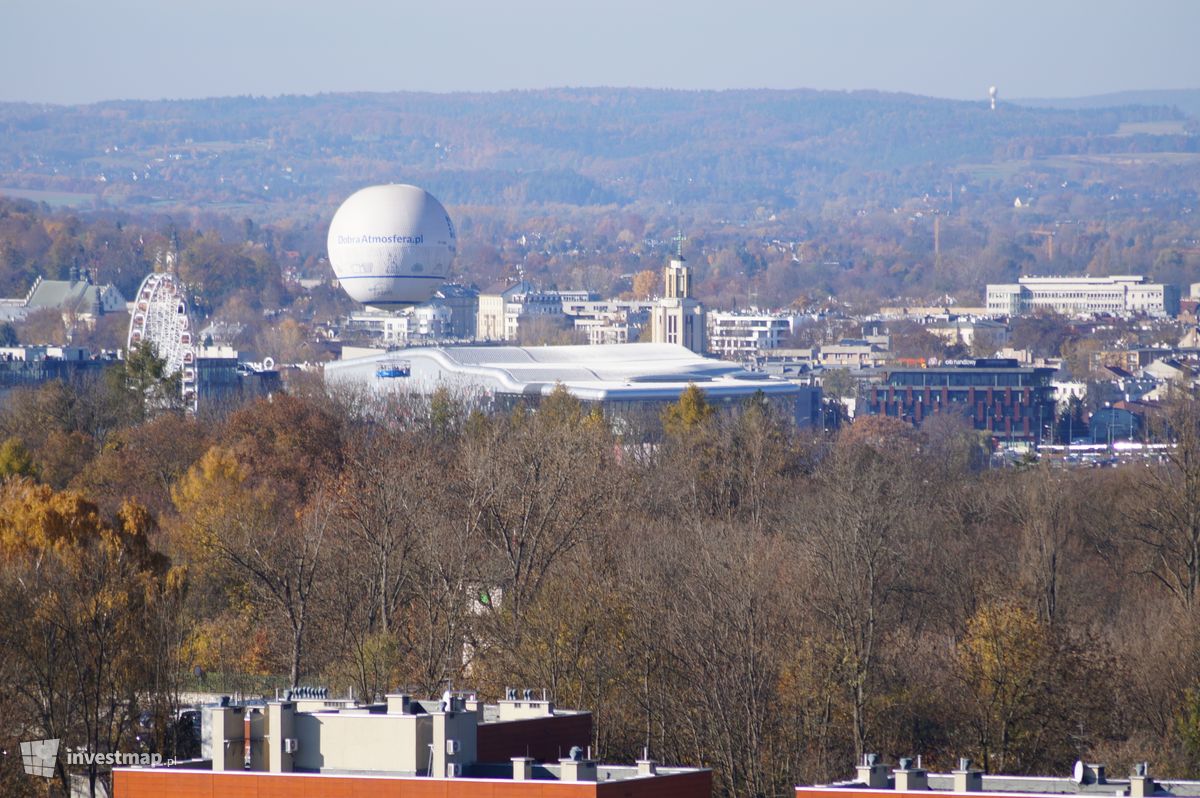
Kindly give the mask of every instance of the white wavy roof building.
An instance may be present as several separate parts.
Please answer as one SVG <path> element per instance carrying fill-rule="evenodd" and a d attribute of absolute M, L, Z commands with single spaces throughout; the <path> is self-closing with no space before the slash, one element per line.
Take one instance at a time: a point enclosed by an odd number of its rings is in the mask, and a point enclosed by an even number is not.
<path fill-rule="evenodd" d="M 704 390 L 710 401 L 736 401 L 761 392 L 770 399 L 796 398 L 802 391 L 802 387 L 759 372 L 750 372 L 736 364 L 700 356 L 679 345 L 650 343 L 528 347 L 506 346 L 482 346 L 410 348 L 325 364 L 326 383 L 369 386 L 379 391 L 398 390 L 429 393 L 441 386 L 454 389 L 475 389 L 488 395 L 547 396 L 559 383 L 580 400 L 600 402 L 651 402 L 674 401 L 691 382 Z"/>

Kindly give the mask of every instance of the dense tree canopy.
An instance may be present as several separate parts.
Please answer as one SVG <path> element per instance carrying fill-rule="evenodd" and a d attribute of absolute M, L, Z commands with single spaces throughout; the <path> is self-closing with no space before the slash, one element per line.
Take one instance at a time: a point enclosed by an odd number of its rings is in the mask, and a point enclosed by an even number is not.
<path fill-rule="evenodd" d="M 647 747 L 661 760 L 713 766 L 721 795 L 785 795 L 794 783 L 844 777 L 860 751 L 921 756 L 936 768 L 968 755 L 992 772 L 1061 772 L 1079 757 L 1118 767 L 1149 758 L 1157 773 L 1195 776 L 1200 639 L 1194 600 L 1193 482 L 1200 479 L 1197 400 L 1179 396 L 1171 420 L 1176 453 L 1152 469 L 1054 470 L 1039 465 L 988 471 L 975 434 L 949 424 L 918 431 L 880 418 L 862 419 L 830 435 L 797 433 L 763 398 L 719 411 L 697 387 L 663 410 L 660 438 L 609 421 L 560 390 L 535 406 L 489 417 L 467 415 L 449 395 L 380 406 L 285 394 L 203 421 L 164 413 L 145 423 L 125 415 L 107 432 L 91 393 L 49 386 L 19 397 L 0 416 L 4 428 L 50 404 L 72 423 L 42 435 L 10 436 L 0 449 L 0 609 L 6 619 L 31 614 L 37 623 L 3 623 L 0 669 L 11 733 L 129 748 L 132 718 L 153 716 L 153 748 L 171 751 L 173 698 L 199 667 L 208 688 L 251 691 L 317 681 L 375 698 L 403 683 L 435 694 L 449 682 L 496 696 L 510 683 L 544 686 L 557 703 L 594 711 L 594 748 L 604 759 L 630 759 Z M 96 675 L 95 693 L 61 692 L 82 672 Z M 65 449 L 57 434 L 80 435 L 89 445 Z M 0 775 L 21 789 L 7 762 Z"/>

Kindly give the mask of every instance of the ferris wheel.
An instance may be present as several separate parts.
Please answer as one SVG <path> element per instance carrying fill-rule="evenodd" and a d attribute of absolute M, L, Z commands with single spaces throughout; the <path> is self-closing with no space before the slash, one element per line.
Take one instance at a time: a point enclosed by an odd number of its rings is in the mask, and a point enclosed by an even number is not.
<path fill-rule="evenodd" d="M 182 284 L 173 275 L 166 273 L 152 273 L 144 279 L 138 291 L 131 319 L 127 342 L 127 352 L 145 341 L 153 343 L 158 356 L 164 359 L 166 374 L 180 373 L 182 397 L 185 407 L 194 411 L 197 403 L 195 352 L 190 318 Z"/>

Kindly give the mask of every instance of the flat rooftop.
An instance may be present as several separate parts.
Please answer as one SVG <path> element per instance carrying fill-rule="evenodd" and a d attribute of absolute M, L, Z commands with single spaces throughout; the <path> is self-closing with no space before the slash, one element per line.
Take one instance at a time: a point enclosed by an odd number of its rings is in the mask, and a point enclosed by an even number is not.
<path fill-rule="evenodd" d="M 1109 777 L 1104 766 L 1079 762 L 1071 776 L 1024 776 L 982 773 L 976 770 L 969 771 L 977 780 L 975 788 L 961 789 L 963 781 L 956 787 L 956 777 L 966 772 L 937 773 L 914 770 L 906 771 L 923 775 L 926 785 L 897 790 L 898 773 L 904 772 L 881 766 L 880 780 L 873 788 L 864 780 L 868 777 L 861 767 L 858 778 L 828 785 L 796 788 L 797 798 L 814 798 L 817 794 L 842 796 L 870 794 L 874 796 L 889 793 L 911 794 L 937 792 L 956 795 L 1001 796 L 1008 798 L 1035 798 L 1042 796 L 1080 795 L 1087 796 L 1180 796 L 1186 798 L 1200 798 L 1200 781 L 1166 779 L 1160 780 L 1150 775 L 1140 779 L 1131 776 Z"/>

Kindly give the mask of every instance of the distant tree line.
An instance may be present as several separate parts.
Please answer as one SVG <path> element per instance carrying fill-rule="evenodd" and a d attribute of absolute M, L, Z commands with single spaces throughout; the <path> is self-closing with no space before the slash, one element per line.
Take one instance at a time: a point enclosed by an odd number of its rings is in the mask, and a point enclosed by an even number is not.
<path fill-rule="evenodd" d="M 545 287 L 588 289 L 602 296 L 651 297 L 661 292 L 661 268 L 674 249 L 671 240 L 681 225 L 688 229 L 687 255 L 697 296 L 711 307 L 792 309 L 826 325 L 829 316 L 873 312 L 883 304 L 948 306 L 947 294 L 960 306 L 980 303 L 987 282 L 1009 282 L 1030 273 L 1138 273 L 1182 287 L 1200 279 L 1200 253 L 1187 218 L 1177 207 L 1169 214 L 1108 217 L 1108 200 L 1088 197 L 1075 222 L 1054 228 L 1054 260 L 1049 260 L 1044 238 L 1031 232 L 1054 218 L 1048 209 L 1027 216 L 982 200 L 961 200 L 953 214 L 938 221 L 939 253 L 934 254 L 934 216 L 941 202 L 912 202 L 900 213 L 877 207 L 855 211 L 850 205 L 830 217 L 756 209 L 741 223 L 697 213 L 683 218 L 669 208 L 570 207 L 520 211 L 494 206 L 463 206 L 454 210 L 461 234 L 454 279 L 483 288 L 521 276 Z M 114 283 L 128 299 L 150 271 L 173 269 L 185 283 L 198 321 L 215 321 L 228 338 L 215 341 L 282 361 L 319 359 L 318 331 L 335 327 L 355 306 L 335 287 L 325 258 L 324 223 L 319 217 L 258 223 L 248 218 L 208 215 L 177 219 L 167 215 L 56 212 L 29 202 L 0 199 L 0 295 L 24 297 L 38 276 L 59 280 L 84 272 L 96 283 Z M 66 323 L 61 315 L 49 310 L 32 313 L 12 331 L 22 344 L 73 343 L 108 349 L 123 345 L 128 316 L 108 313 L 93 329 Z M 1070 335 L 1045 340 L 1012 331 L 1052 357 Z M 301 278 L 327 281 L 302 289 Z"/>

